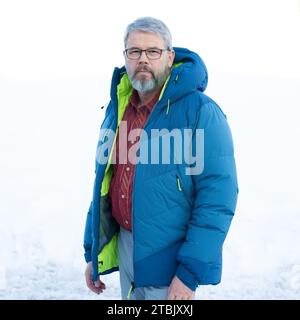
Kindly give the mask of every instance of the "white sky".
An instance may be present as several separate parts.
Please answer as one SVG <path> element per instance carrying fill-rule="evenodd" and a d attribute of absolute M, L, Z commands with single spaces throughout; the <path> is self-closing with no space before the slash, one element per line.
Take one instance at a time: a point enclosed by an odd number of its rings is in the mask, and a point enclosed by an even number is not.
<path fill-rule="evenodd" d="M 173 45 L 186 47 L 199 53 L 207 65 L 209 70 L 228 72 L 290 77 L 300 77 L 300 0 L 241 0 L 164 1 L 160 0 L 142 1 L 51 0 L 0 0 L 0 79 L 44 79 L 68 77 L 87 77 L 111 74 L 113 66 L 123 66 L 123 35 L 126 25 L 138 17 L 148 15 L 162 19 L 169 27 L 173 35 Z"/>

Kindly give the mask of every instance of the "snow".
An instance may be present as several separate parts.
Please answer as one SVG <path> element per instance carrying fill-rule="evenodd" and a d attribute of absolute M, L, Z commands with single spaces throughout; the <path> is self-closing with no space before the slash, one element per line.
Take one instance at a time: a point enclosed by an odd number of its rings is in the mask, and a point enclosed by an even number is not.
<path fill-rule="evenodd" d="M 1 195 L 0 210 L 0 299 L 120 299 L 119 274 L 115 273 L 101 277 L 107 287 L 106 291 L 98 296 L 89 291 L 85 285 L 82 241 L 86 214 L 91 199 L 94 173 L 94 160 L 99 127 L 105 111 L 99 108 L 108 101 L 108 84 L 111 74 L 104 74 L 102 78 L 77 78 L 33 81 L 0 79 L 0 145 L 1 149 L 0 168 L 0 191 Z M 298 124 L 300 101 L 299 91 L 300 79 L 294 78 L 253 76 L 211 72 L 207 94 L 217 101 L 226 114 L 234 137 L 240 191 L 236 213 L 224 245 L 224 264 L 222 282 L 216 286 L 201 286 L 196 293 L 196 299 L 300 299 L 300 198 L 298 194 L 300 154 L 298 150 L 300 128 Z"/>

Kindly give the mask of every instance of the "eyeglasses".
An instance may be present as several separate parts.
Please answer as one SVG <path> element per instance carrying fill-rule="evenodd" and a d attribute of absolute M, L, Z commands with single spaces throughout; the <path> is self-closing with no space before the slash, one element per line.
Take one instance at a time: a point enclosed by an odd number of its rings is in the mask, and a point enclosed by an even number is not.
<path fill-rule="evenodd" d="M 153 60 L 161 59 L 160 58 L 161 56 L 163 51 L 171 51 L 167 48 L 168 49 L 151 48 L 143 50 L 138 48 L 131 48 L 123 50 L 125 51 L 123 52 L 126 53 L 127 58 L 133 60 L 138 60 L 141 56 L 144 51 L 148 59 Z"/>

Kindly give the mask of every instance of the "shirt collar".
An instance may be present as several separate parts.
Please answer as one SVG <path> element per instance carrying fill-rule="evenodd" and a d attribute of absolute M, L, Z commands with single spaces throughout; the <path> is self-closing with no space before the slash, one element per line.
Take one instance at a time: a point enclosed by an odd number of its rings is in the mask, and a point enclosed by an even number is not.
<path fill-rule="evenodd" d="M 138 93 L 136 90 L 133 90 L 133 92 L 130 101 L 131 105 L 133 106 L 136 111 L 141 108 L 146 107 L 149 112 L 151 112 L 155 104 L 158 101 L 161 91 L 160 89 L 155 96 L 146 104 L 138 107 L 140 101 Z"/>

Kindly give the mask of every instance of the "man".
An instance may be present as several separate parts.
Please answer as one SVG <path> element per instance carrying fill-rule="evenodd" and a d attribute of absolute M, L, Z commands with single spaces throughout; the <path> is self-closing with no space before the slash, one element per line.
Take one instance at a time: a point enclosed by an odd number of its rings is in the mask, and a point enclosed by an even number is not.
<path fill-rule="evenodd" d="M 124 52 L 125 66 L 114 70 L 111 87 L 111 100 L 107 108 L 101 128 L 97 152 L 93 198 L 87 216 L 84 241 L 85 255 L 87 266 L 85 274 L 87 285 L 93 292 L 100 294 L 106 287 L 99 276 L 119 270 L 122 299 L 166 299 L 175 300 L 194 299 L 196 288 L 200 285 L 217 284 L 221 281 L 222 259 L 222 247 L 235 211 L 238 191 L 232 136 L 225 116 L 217 104 L 203 93 L 207 85 L 207 70 L 201 58 L 195 53 L 183 48 L 173 48 L 169 30 L 163 22 L 153 18 L 139 18 L 127 27 L 124 40 L 125 48 Z M 151 151 L 150 146 L 165 138 L 170 131 L 185 135 L 184 131 L 190 132 L 189 147 L 192 151 L 185 161 L 179 162 L 178 158 L 186 148 L 186 141 L 177 139 L 177 143 L 168 143 L 159 148 L 160 152 L 169 149 L 169 155 L 174 161 L 164 162 L 152 152 L 151 157 L 160 161 L 146 161 L 140 157 L 143 150 Z M 151 136 L 154 129 L 162 130 L 165 134 Z M 195 159 L 196 167 L 191 166 L 191 159 Z M 115 133 L 112 139 L 108 134 L 111 130 Z M 176 151 L 179 140 L 182 148 Z"/>

